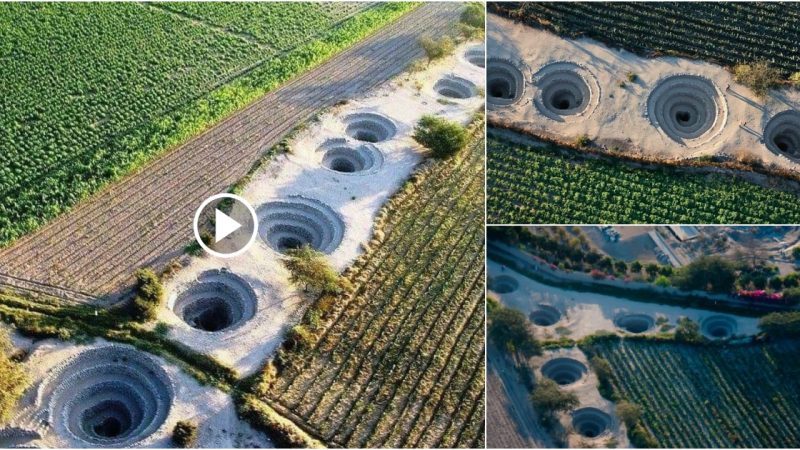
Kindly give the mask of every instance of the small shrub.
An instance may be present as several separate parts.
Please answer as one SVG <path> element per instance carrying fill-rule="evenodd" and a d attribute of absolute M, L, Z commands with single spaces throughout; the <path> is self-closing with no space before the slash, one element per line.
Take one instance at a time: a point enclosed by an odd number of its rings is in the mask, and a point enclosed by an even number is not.
<path fill-rule="evenodd" d="M 686 317 L 681 317 L 678 322 L 675 332 L 675 339 L 678 341 L 692 343 L 701 343 L 704 339 L 700 331 L 698 323 Z"/>
<path fill-rule="evenodd" d="M 618 415 L 629 429 L 635 427 L 641 418 L 642 412 L 640 407 L 633 403 L 624 400 L 617 403 L 616 410 Z"/>
<path fill-rule="evenodd" d="M 781 83 L 781 72 L 777 69 L 772 67 L 765 61 L 760 61 L 750 64 L 739 64 L 734 67 L 734 77 L 735 81 L 748 87 L 759 97 L 765 98 L 770 88 L 777 86 Z"/>
<path fill-rule="evenodd" d="M 632 83 L 637 81 L 638 79 L 638 75 L 632 72 L 628 72 L 626 76 L 627 80 Z"/>
<path fill-rule="evenodd" d="M 469 138 L 466 128 L 459 124 L 442 118 L 430 115 L 424 115 L 415 126 L 413 138 L 422 145 L 430 149 L 435 158 L 443 159 L 451 156 L 459 152 L 467 145 Z"/>
<path fill-rule="evenodd" d="M 287 341 L 293 350 L 307 350 L 313 346 L 315 339 L 314 334 L 309 329 L 302 325 L 297 325 L 292 327 L 287 334 Z"/>
<path fill-rule="evenodd" d="M 313 290 L 325 294 L 340 294 L 351 289 L 350 281 L 339 275 L 329 264 L 324 254 L 307 245 L 297 249 L 289 250 L 283 262 L 290 273 L 290 282 L 304 286 L 305 290 Z"/>
<path fill-rule="evenodd" d="M 484 28 L 485 18 L 485 8 L 479 3 L 469 3 L 460 16 L 460 22 L 473 27 L 480 28 Z"/>
<path fill-rule="evenodd" d="M 159 309 L 163 302 L 164 296 L 163 287 L 157 275 L 150 269 L 138 269 L 135 274 L 137 282 L 136 289 L 136 295 L 132 303 L 132 315 L 135 320 L 142 322 L 150 321 L 156 318 Z"/>
<path fill-rule="evenodd" d="M 584 134 L 576 138 L 575 143 L 577 147 L 583 148 L 587 147 L 591 142 L 591 140 L 588 135 Z"/>
<path fill-rule="evenodd" d="M 580 404 L 579 400 L 576 394 L 571 392 L 561 390 L 555 382 L 546 378 L 540 379 L 531 396 L 531 400 L 536 408 L 541 412 L 546 414 L 553 415 L 559 412 L 565 412 L 575 408 Z"/>
<path fill-rule="evenodd" d="M 446 35 L 438 40 L 435 40 L 428 36 L 423 36 L 418 39 L 418 42 L 425 52 L 428 60 L 428 64 L 436 60 L 441 59 L 453 53 L 455 46 L 453 39 Z"/>
<path fill-rule="evenodd" d="M 169 325 L 163 322 L 160 322 L 155 325 L 154 331 L 158 336 L 162 337 L 166 337 L 168 334 L 171 328 Z"/>
<path fill-rule="evenodd" d="M 173 430 L 172 441 L 175 446 L 181 448 L 192 448 L 196 447 L 197 441 L 197 427 L 194 423 L 187 421 L 178 421 Z"/>
<path fill-rule="evenodd" d="M 800 87 L 800 71 L 792 74 L 788 79 L 791 84 L 797 87 Z"/>

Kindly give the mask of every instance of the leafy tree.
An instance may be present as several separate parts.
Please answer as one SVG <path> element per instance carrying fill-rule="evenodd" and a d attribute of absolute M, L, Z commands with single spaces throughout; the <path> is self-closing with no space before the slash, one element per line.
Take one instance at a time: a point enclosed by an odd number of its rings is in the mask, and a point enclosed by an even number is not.
<path fill-rule="evenodd" d="M 632 273 L 636 274 L 640 274 L 643 268 L 643 265 L 637 260 L 636 260 L 631 263 L 630 269 Z"/>
<path fill-rule="evenodd" d="M 441 159 L 447 158 L 457 153 L 463 149 L 468 142 L 469 138 L 466 128 L 457 123 L 443 118 L 430 115 L 425 115 L 419 121 L 415 127 L 413 137 L 417 142 L 431 150 L 434 157 Z"/>
<path fill-rule="evenodd" d="M 568 391 L 564 391 L 560 389 L 556 382 L 547 378 L 542 378 L 532 392 L 531 399 L 534 405 L 539 411 L 552 415 L 559 412 L 568 411 L 577 407 L 580 403 L 576 394 Z"/>
<path fill-rule="evenodd" d="M 435 60 L 441 59 L 453 53 L 455 48 L 455 44 L 450 36 L 445 36 L 437 40 L 435 40 L 428 36 L 423 36 L 418 39 L 419 46 L 420 45 L 426 54 L 429 64 Z"/>
<path fill-rule="evenodd" d="M 626 274 L 628 270 L 628 266 L 626 262 L 621 260 L 619 260 L 614 263 L 614 267 L 617 272 L 621 274 Z"/>
<path fill-rule="evenodd" d="M 667 276 L 663 275 L 658 275 L 654 281 L 654 285 L 661 287 L 668 287 L 671 285 L 670 280 Z"/>
<path fill-rule="evenodd" d="M 736 280 L 736 270 L 734 264 L 720 256 L 716 255 L 710 256 L 703 256 L 693 261 L 689 264 L 675 271 L 672 278 L 673 284 L 685 290 L 705 290 L 713 292 L 730 293 L 734 287 Z"/>
<path fill-rule="evenodd" d="M 784 286 L 782 277 L 777 276 L 769 279 L 769 285 L 770 289 L 777 291 L 779 291 L 784 288 L 782 287 Z"/>
<path fill-rule="evenodd" d="M 646 271 L 650 278 L 655 278 L 659 271 L 659 267 L 658 264 L 652 263 L 648 263 L 645 268 Z"/>
<path fill-rule="evenodd" d="M 179 448 L 194 448 L 197 444 L 197 425 L 189 421 L 178 421 L 173 430 L 172 441 L 175 446 Z"/>
<path fill-rule="evenodd" d="M 503 348 L 508 349 L 510 344 L 516 350 L 520 351 L 523 355 L 528 356 L 537 355 L 541 353 L 541 348 L 539 343 L 533 336 L 529 328 L 527 319 L 522 313 L 513 309 L 500 306 L 490 311 L 489 316 L 490 323 L 488 331 L 489 337 Z"/>
<path fill-rule="evenodd" d="M 283 260 L 284 266 L 290 271 L 290 282 L 299 285 L 303 285 L 305 291 L 311 290 L 326 294 L 338 294 L 349 291 L 352 287 L 348 279 L 339 275 L 329 264 L 324 254 L 306 245 L 305 246 L 287 251 L 286 256 Z"/>
<path fill-rule="evenodd" d="M 0 329 L 0 426 L 10 419 L 15 406 L 27 387 L 29 382 L 27 374 L 23 371 L 22 366 L 11 358 L 11 354 L 13 349 L 8 333 L 4 330 Z"/>
<path fill-rule="evenodd" d="M 704 338 L 700 332 L 699 326 L 697 322 L 693 321 L 687 317 L 681 317 L 678 321 L 675 333 L 675 339 L 682 342 L 697 343 L 702 342 Z"/>
<path fill-rule="evenodd" d="M 131 305 L 132 313 L 135 320 L 142 322 L 150 321 L 155 319 L 164 300 L 164 293 L 162 284 L 158 277 L 152 269 L 146 268 L 135 271 L 135 277 L 137 281 L 135 290 L 136 294 Z"/>
<path fill-rule="evenodd" d="M 657 440 L 653 437 L 641 423 L 638 423 L 633 429 L 629 431 L 628 435 L 631 442 L 636 448 L 658 448 L 659 444 Z"/>
<path fill-rule="evenodd" d="M 792 251 L 792 255 L 794 259 L 799 260 L 800 260 L 800 244 L 799 246 L 795 246 Z M 800 72 L 797 73 L 800 74 Z"/>
<path fill-rule="evenodd" d="M 800 286 L 800 273 L 793 272 L 786 275 L 782 278 L 783 286 L 786 287 L 796 287 Z"/>
<path fill-rule="evenodd" d="M 628 428 L 633 428 L 640 421 L 642 414 L 641 407 L 633 403 L 624 400 L 617 403 L 616 409 L 617 415 L 621 418 Z"/>
<path fill-rule="evenodd" d="M 784 289 L 782 293 L 783 297 L 783 301 L 789 305 L 797 305 L 800 301 L 800 288 L 796 287 Z"/>
<path fill-rule="evenodd" d="M 462 12 L 460 18 L 461 22 L 472 27 L 479 28 L 483 28 L 485 23 L 485 9 L 481 3 L 469 3 Z"/>

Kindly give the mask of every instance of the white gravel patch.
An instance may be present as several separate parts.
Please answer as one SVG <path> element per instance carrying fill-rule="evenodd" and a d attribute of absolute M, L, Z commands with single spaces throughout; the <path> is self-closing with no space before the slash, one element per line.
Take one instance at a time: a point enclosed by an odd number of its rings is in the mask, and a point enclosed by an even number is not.
<path fill-rule="evenodd" d="M 484 89 L 484 70 L 469 63 L 463 55 L 474 43 L 457 47 L 455 54 L 419 73 L 401 76 L 368 93 L 324 114 L 307 129 L 299 133 L 290 143 L 291 153 L 277 157 L 255 175 L 241 194 L 256 210 L 268 203 L 297 196 L 323 203 L 333 210 L 345 225 L 341 243 L 327 255 L 336 270 L 345 270 L 363 251 L 362 245 L 371 239 L 375 216 L 386 201 L 403 183 L 423 158 L 422 148 L 411 138 L 414 125 L 424 114 L 432 114 L 466 124 L 484 101 L 480 94 L 462 100 L 443 97 L 434 90 L 435 82 L 446 76 L 458 76 Z M 198 275 L 207 270 L 225 268 L 249 282 L 259 301 L 254 317 L 234 329 L 220 333 L 209 333 L 189 327 L 166 306 L 158 319 L 172 326 L 170 337 L 233 367 L 245 375 L 258 370 L 281 342 L 284 331 L 298 321 L 308 301 L 288 281 L 288 274 L 280 262 L 281 255 L 259 237 L 248 251 L 234 258 L 222 259 L 209 257 L 195 258 L 165 286 L 172 305 L 176 296 L 194 281 Z M 382 155 L 379 167 L 361 172 L 340 173 L 323 166 L 326 144 L 334 138 L 350 144 L 361 144 L 346 135 L 345 118 L 355 113 L 377 113 L 391 120 L 397 130 L 390 139 L 372 144 Z"/>
<path fill-rule="evenodd" d="M 675 57 L 642 58 L 623 50 L 612 49 L 591 39 L 565 39 L 549 32 L 532 28 L 490 13 L 488 17 L 487 40 L 488 59 L 496 58 L 513 63 L 522 71 L 525 81 L 523 98 L 511 105 L 489 107 L 490 118 L 512 124 L 538 135 L 569 141 L 586 134 L 597 144 L 610 148 L 615 147 L 631 153 L 666 160 L 671 160 L 710 155 L 750 156 L 786 169 L 800 170 L 800 158 L 793 159 L 768 148 L 761 137 L 769 119 L 786 110 L 800 110 L 800 91 L 789 89 L 773 90 L 765 101 L 759 99 L 747 88 L 734 82 L 731 74 L 723 68 L 714 64 Z M 720 97 L 716 103 L 688 96 L 674 101 L 683 105 L 689 104 L 689 110 L 703 104 L 717 109 L 706 133 L 679 142 L 670 137 L 661 127 L 655 127 L 648 111 L 648 97 L 659 82 L 675 75 L 690 75 L 707 80 Z M 534 99 L 540 95 L 536 73 L 554 63 L 567 63 L 579 66 L 587 79 L 598 83 L 597 105 L 565 120 L 542 114 L 534 104 Z M 636 81 L 627 81 L 628 72 L 637 75 Z M 670 109 L 670 121 L 675 112 Z M 694 128 L 689 125 L 686 132 Z"/>

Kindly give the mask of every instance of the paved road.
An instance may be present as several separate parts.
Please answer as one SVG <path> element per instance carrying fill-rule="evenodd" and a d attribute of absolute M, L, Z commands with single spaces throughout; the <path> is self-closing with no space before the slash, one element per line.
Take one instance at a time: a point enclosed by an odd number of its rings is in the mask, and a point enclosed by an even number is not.
<path fill-rule="evenodd" d="M 413 60 L 424 55 L 415 41 L 423 34 L 435 36 L 443 34 L 457 22 L 462 5 L 450 3 L 437 3 L 424 5 L 357 45 L 263 98 L 204 133 L 154 161 L 143 169 L 99 193 L 37 232 L 20 240 L 0 253 L 0 283 L 52 293 L 72 300 L 85 301 L 94 296 L 113 296 L 132 284 L 132 271 L 141 266 L 160 267 L 183 251 L 192 238 L 191 217 L 202 200 L 213 194 L 225 191 L 246 173 L 263 152 L 278 142 L 292 128 L 321 109 L 364 92 L 399 73 Z"/>

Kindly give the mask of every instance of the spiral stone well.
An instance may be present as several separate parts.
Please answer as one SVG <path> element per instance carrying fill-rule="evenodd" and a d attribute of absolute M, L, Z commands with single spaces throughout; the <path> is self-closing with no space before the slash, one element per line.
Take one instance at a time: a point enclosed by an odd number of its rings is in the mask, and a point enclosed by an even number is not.
<path fill-rule="evenodd" d="M 542 366 L 541 371 L 544 376 L 551 379 L 562 386 L 572 384 L 580 380 L 587 372 L 587 367 L 581 362 L 575 359 L 567 357 L 560 357 L 549 360 Z"/>
<path fill-rule="evenodd" d="M 792 110 L 788 110 L 777 114 L 768 121 L 763 133 L 764 142 L 771 151 L 796 158 L 800 158 L 800 112 Z"/>
<path fill-rule="evenodd" d="M 475 45 L 467 49 L 464 54 L 465 59 L 470 63 L 478 67 L 485 68 L 485 48 L 481 45 Z"/>
<path fill-rule="evenodd" d="M 258 211 L 260 236 L 270 247 L 279 252 L 284 253 L 288 250 L 302 247 L 307 245 L 314 249 L 323 253 L 330 254 L 339 246 L 342 241 L 345 230 L 344 220 L 326 204 L 317 200 L 295 195 L 282 200 L 270 202 L 261 206 Z"/>
<path fill-rule="evenodd" d="M 615 318 L 614 322 L 616 326 L 629 332 L 637 334 L 646 332 L 655 326 L 655 321 L 653 317 L 647 314 L 621 314 Z"/>
<path fill-rule="evenodd" d="M 731 337 L 736 333 L 737 327 L 736 320 L 729 316 L 717 315 L 706 317 L 701 322 L 701 332 L 707 337 L 711 339 L 726 339 Z"/>
<path fill-rule="evenodd" d="M 42 391 L 49 393 L 48 407 L 50 424 L 58 435 L 69 447 L 128 447 L 146 438 L 159 429 L 169 414 L 174 395 L 174 389 L 167 373 L 154 359 L 145 353 L 126 346 L 110 345 L 83 351 L 60 365 L 43 381 Z"/>
<path fill-rule="evenodd" d="M 465 99 L 473 97 L 477 94 L 477 88 L 475 84 L 468 80 L 454 75 L 446 75 L 437 81 L 434 86 L 434 90 L 440 95 L 450 98 L 457 99 Z"/>
<path fill-rule="evenodd" d="M 711 80 L 702 77 L 691 75 L 673 75 L 660 81 L 651 92 L 647 101 L 647 113 L 652 124 L 663 131 L 668 137 L 677 142 L 690 146 L 704 142 L 720 132 L 726 120 L 727 108 L 724 97 Z"/>
<path fill-rule="evenodd" d="M 257 305 L 256 296 L 249 283 L 237 275 L 227 271 L 219 270 L 212 270 L 203 273 L 186 289 L 178 295 L 172 308 L 175 313 L 191 327 L 208 332 L 217 332 L 230 330 L 242 324 L 254 316 Z"/>
<path fill-rule="evenodd" d="M 508 275 L 501 275 L 491 280 L 493 281 L 491 283 L 490 289 L 499 294 L 505 294 L 513 292 L 517 290 L 519 286 L 519 282 L 514 278 Z"/>
<path fill-rule="evenodd" d="M 612 420 L 608 414 L 597 408 L 591 407 L 585 407 L 575 410 L 572 414 L 572 425 L 576 432 L 585 437 L 591 439 L 599 437 L 605 433 L 611 428 Z"/>
<path fill-rule="evenodd" d="M 352 138 L 359 141 L 373 143 L 383 142 L 392 138 L 397 133 L 397 128 L 394 122 L 387 117 L 381 114 L 370 112 L 361 112 L 348 115 L 344 120 L 346 134 Z"/>
<path fill-rule="evenodd" d="M 487 101 L 490 105 L 499 106 L 506 106 L 517 102 L 522 98 L 525 88 L 525 80 L 522 72 L 517 66 L 510 62 L 499 58 L 489 58 L 487 62 Z"/>
<path fill-rule="evenodd" d="M 346 139 L 329 139 L 320 146 L 318 151 L 323 153 L 322 164 L 325 167 L 333 171 L 346 174 L 356 174 L 373 173 L 382 167 L 384 160 L 383 154 L 375 145 L 369 144 L 356 144 L 348 143 Z"/>
<path fill-rule="evenodd" d="M 575 120 L 575 116 L 582 116 L 590 112 L 597 103 L 599 95 L 599 87 L 593 75 L 587 70 L 573 63 L 567 62 L 560 62 L 547 65 L 537 72 L 533 79 L 538 90 L 534 100 L 535 107 L 545 116 L 558 121 L 564 121 L 568 119 Z"/>
<path fill-rule="evenodd" d="M 530 320 L 535 324 L 539 326 L 551 326 L 555 324 L 560 320 L 562 315 L 560 310 L 552 306 L 543 304 L 539 304 L 534 311 L 530 312 Z"/>

